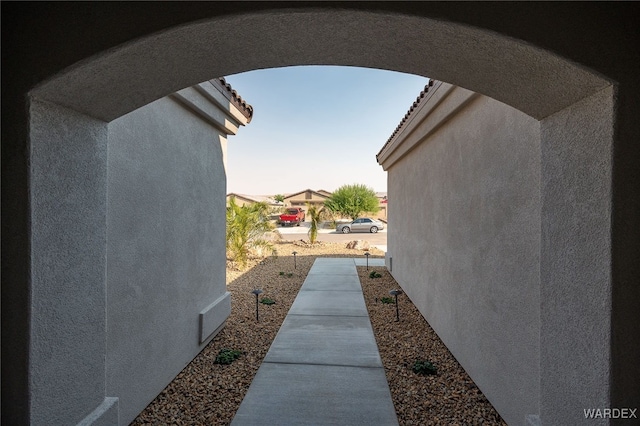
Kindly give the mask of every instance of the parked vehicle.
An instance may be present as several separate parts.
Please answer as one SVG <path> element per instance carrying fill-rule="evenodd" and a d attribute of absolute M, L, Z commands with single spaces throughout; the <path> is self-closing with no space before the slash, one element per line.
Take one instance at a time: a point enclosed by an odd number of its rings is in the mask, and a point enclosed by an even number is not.
<path fill-rule="evenodd" d="M 352 232 L 365 232 L 376 233 L 380 230 L 384 230 L 384 225 L 382 222 L 368 218 L 359 218 L 350 223 L 342 224 L 338 224 L 336 231 L 346 234 Z"/>
<path fill-rule="evenodd" d="M 287 208 L 285 213 L 279 216 L 278 223 L 283 226 L 294 225 L 299 226 L 301 222 L 305 222 L 305 214 L 302 208 L 295 207 Z"/>

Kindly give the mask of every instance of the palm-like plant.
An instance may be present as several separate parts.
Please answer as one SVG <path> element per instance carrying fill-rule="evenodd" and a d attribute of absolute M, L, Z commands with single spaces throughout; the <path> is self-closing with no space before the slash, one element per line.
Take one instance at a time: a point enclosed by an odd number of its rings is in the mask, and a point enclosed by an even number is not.
<path fill-rule="evenodd" d="M 307 216 L 310 220 L 310 228 L 308 232 L 309 240 L 311 244 L 315 243 L 317 239 L 318 229 L 318 225 L 321 221 L 325 214 L 325 210 L 324 207 L 321 208 L 315 205 L 307 204 Z"/>
<path fill-rule="evenodd" d="M 264 234 L 271 231 L 275 228 L 273 224 L 269 222 L 268 213 L 269 209 L 266 203 L 256 203 L 249 205 L 240 206 L 235 202 L 235 198 L 232 197 L 229 201 L 226 214 L 226 241 L 227 257 L 232 260 L 241 268 L 245 268 L 252 249 L 261 248 L 269 250 L 275 255 L 275 249 L 271 243 L 264 238 Z"/>

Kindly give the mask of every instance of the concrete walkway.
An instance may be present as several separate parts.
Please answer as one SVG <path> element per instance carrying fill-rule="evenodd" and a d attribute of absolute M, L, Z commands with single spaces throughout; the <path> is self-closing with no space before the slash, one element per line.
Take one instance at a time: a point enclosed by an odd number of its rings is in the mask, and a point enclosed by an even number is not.
<path fill-rule="evenodd" d="M 315 262 L 255 377 L 232 423 L 233 426 L 256 425 L 398 425 L 397 419 L 355 266 L 366 264 L 366 259 L 338 258 L 319 258 Z M 384 259 L 369 259 L 369 266 L 384 265 Z"/>

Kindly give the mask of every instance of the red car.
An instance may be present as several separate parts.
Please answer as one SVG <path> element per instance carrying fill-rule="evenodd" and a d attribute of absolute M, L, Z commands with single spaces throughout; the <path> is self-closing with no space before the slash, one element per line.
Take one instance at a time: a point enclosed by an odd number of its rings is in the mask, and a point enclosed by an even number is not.
<path fill-rule="evenodd" d="M 286 213 L 279 216 L 278 223 L 283 226 L 291 225 L 292 226 L 294 225 L 299 226 L 301 222 L 305 222 L 305 214 L 303 209 L 295 207 L 291 207 L 286 209 Z"/>

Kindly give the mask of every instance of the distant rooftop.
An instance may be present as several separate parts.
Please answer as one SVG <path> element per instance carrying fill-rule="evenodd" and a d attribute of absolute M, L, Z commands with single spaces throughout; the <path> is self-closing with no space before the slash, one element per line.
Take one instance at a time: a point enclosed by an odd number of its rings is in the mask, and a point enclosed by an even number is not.
<path fill-rule="evenodd" d="M 238 198 L 245 201 L 258 202 L 264 202 L 268 204 L 277 204 L 277 203 L 272 196 L 262 195 L 254 195 L 234 193 L 228 193 L 226 198 L 233 197 Z"/>

